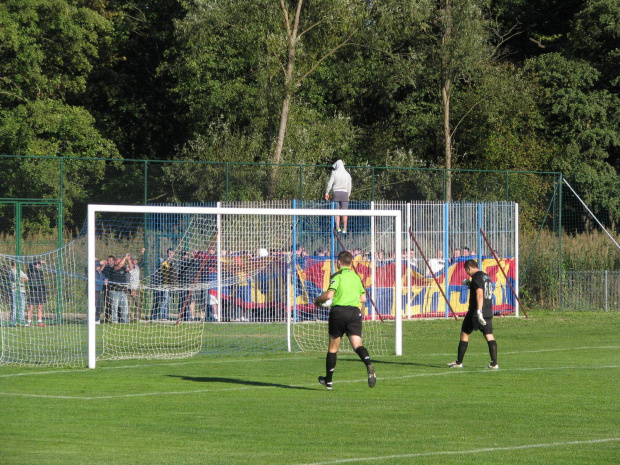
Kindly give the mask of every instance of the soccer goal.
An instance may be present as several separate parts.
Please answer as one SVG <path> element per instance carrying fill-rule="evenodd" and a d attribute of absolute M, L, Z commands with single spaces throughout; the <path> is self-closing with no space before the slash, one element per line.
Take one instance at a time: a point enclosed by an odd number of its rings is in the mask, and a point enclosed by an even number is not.
<path fill-rule="evenodd" d="M 364 343 L 372 354 L 402 354 L 402 278 L 401 257 L 402 223 L 400 210 L 347 210 L 348 233 L 338 233 L 334 227 L 334 210 L 320 209 L 222 208 L 163 206 L 88 205 L 88 367 L 94 368 L 97 360 L 188 357 L 198 353 L 232 353 L 245 354 L 287 351 L 324 352 L 328 344 L 327 325 L 328 309 L 315 307 L 312 300 L 327 288 L 338 252 L 345 249 L 354 253 L 354 266 L 370 297 L 364 307 Z M 375 252 L 379 249 L 384 255 L 382 266 L 391 276 L 376 277 Z M 350 350 L 347 344 L 341 344 L 343 351 Z"/>

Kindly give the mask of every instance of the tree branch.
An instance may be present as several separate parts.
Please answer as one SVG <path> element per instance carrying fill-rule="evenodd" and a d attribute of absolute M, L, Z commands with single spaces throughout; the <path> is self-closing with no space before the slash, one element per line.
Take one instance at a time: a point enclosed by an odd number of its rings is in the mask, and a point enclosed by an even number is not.
<path fill-rule="evenodd" d="M 528 37 L 529 40 L 534 43 L 538 45 L 539 48 L 546 48 L 546 46 L 541 43 L 543 42 L 539 39 L 535 39 L 532 37 Z"/>
<path fill-rule="evenodd" d="M 348 37 L 337 46 L 321 58 L 312 66 L 310 70 L 303 75 L 296 83 L 295 86 L 299 86 L 304 79 L 309 76 L 312 72 L 318 68 L 323 61 L 335 53 L 341 48 L 349 43 L 350 39 L 356 34 L 359 28 L 353 31 Z"/>
<path fill-rule="evenodd" d="M 287 31 L 287 34 L 290 38 L 291 30 L 289 16 L 288 10 L 285 5 L 283 0 L 281 0 L 281 5 L 284 15 L 285 23 Z"/>
<path fill-rule="evenodd" d="M 311 30 L 315 27 L 319 25 L 324 22 L 324 20 L 320 20 L 303 31 L 298 35 L 298 38 L 302 37 L 305 34 Z"/>
<path fill-rule="evenodd" d="M 450 137 L 453 138 L 456 131 L 459 126 L 473 109 L 483 101 L 486 99 L 484 97 L 477 102 L 473 105 L 470 108 L 463 116 L 458 122 L 451 133 Z"/>

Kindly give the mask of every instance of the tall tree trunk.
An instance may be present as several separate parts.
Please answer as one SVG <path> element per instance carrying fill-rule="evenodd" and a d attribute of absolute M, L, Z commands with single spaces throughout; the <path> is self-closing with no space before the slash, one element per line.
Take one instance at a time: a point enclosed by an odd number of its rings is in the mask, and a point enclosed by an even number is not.
<path fill-rule="evenodd" d="M 287 31 L 288 38 L 287 45 L 287 64 L 284 76 L 284 83 L 285 93 L 281 109 L 279 130 L 271 158 L 271 163 L 270 178 L 268 184 L 267 195 L 267 199 L 271 200 L 275 197 L 278 175 L 278 165 L 282 160 L 282 154 L 293 91 L 293 80 L 296 45 L 298 37 L 298 31 L 300 16 L 303 0 L 298 0 L 293 24 L 291 24 L 288 12 L 283 0 L 281 0 L 281 6 L 283 10 Z"/>
<path fill-rule="evenodd" d="M 452 141 L 450 119 L 450 99 L 451 81 L 448 79 L 444 81 L 442 88 L 442 99 L 444 119 L 444 124 L 443 128 L 444 134 L 444 141 L 445 147 L 444 151 L 445 157 L 446 179 L 446 201 L 450 201 L 452 199 L 451 190 L 451 177 L 452 155 Z"/>
<path fill-rule="evenodd" d="M 443 12 L 443 34 L 441 40 L 441 80 L 442 102 L 444 120 L 443 123 L 445 164 L 446 174 L 446 186 L 445 201 L 451 201 L 452 197 L 451 169 L 452 167 L 452 139 L 450 119 L 451 87 L 451 52 L 452 18 L 451 0 L 445 0 Z"/>

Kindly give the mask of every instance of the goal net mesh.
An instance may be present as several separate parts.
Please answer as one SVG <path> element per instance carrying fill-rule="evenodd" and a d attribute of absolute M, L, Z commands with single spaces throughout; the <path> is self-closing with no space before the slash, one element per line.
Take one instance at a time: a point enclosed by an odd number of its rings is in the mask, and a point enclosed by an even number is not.
<path fill-rule="evenodd" d="M 190 356 L 197 353 L 236 353 L 247 354 L 285 351 L 324 352 L 327 347 L 327 309 L 315 307 L 312 300 L 328 287 L 330 274 L 335 271 L 333 259 L 344 246 L 355 255 L 354 266 L 371 295 L 375 294 L 370 256 L 374 248 L 383 250 L 394 256 L 394 217 L 351 217 L 349 231 L 338 243 L 332 229 L 333 216 L 267 215 L 239 210 L 236 214 L 129 213 L 97 212 L 95 249 L 97 272 L 96 300 L 97 306 L 98 359 L 147 358 L 173 358 Z M 377 294 L 374 308 L 370 303 L 363 310 L 367 321 L 364 327 L 364 343 L 373 354 L 393 353 L 394 340 L 393 307 L 393 276 L 388 293 Z M 342 351 L 351 351 L 347 344 L 342 344 Z"/>
<path fill-rule="evenodd" d="M 0 333 L 2 338 L 0 363 L 57 366 L 85 366 L 88 360 L 88 297 L 89 273 L 93 273 L 96 350 L 96 360 L 190 357 L 195 354 L 257 354 L 290 350 L 294 352 L 325 352 L 328 343 L 327 324 L 329 308 L 316 308 L 313 299 L 328 287 L 330 275 L 335 271 L 335 257 L 344 247 L 354 255 L 354 266 L 371 298 L 362 309 L 364 316 L 364 342 L 373 356 L 394 353 L 396 293 L 395 217 L 349 216 L 347 234 L 334 234 L 334 215 L 322 209 L 318 215 L 264 214 L 257 208 L 237 209 L 235 213 L 157 213 L 136 207 L 132 212 L 96 212 L 94 226 L 62 248 L 41 255 L 23 256 L 0 255 Z M 87 233 L 94 233 L 94 250 L 89 259 Z M 343 353 L 352 351 L 346 342 L 340 346 Z"/>
<path fill-rule="evenodd" d="M 0 255 L 0 329 L 2 344 L 0 362 L 5 363 L 56 366 L 83 366 L 87 345 L 86 311 L 87 307 L 86 282 L 86 237 L 80 237 L 64 247 L 52 252 L 29 256 Z"/>

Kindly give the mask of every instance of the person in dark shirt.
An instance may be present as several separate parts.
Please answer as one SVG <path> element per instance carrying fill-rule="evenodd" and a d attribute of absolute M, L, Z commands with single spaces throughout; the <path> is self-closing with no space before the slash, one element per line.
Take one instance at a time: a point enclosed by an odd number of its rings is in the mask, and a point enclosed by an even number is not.
<path fill-rule="evenodd" d="M 175 253 L 174 249 L 168 248 L 166 254 L 168 255 L 161 261 L 159 269 L 153 275 L 151 284 L 154 286 L 154 295 L 153 306 L 151 316 L 151 320 L 168 320 L 170 316 L 170 308 L 173 295 L 176 291 L 172 289 L 177 283 L 177 270 L 176 268 L 178 260 L 174 257 Z"/>
<path fill-rule="evenodd" d="M 128 289 L 128 276 L 127 263 L 131 258 L 130 254 L 126 254 L 122 259 L 115 259 L 108 283 L 110 287 L 110 309 L 113 324 L 119 322 L 119 315 L 118 311 L 120 310 L 120 322 L 125 323 L 129 322 L 129 307 L 127 295 Z"/>
<path fill-rule="evenodd" d="M 179 285 L 181 289 L 179 303 L 181 315 L 180 318 L 183 321 L 191 321 L 193 318 L 196 297 L 195 292 L 199 276 L 200 262 L 192 257 L 188 251 L 184 251 L 178 266 L 178 273 Z"/>
<path fill-rule="evenodd" d="M 471 277 L 471 281 L 466 280 L 465 284 L 469 286 L 470 291 L 469 296 L 469 304 L 468 311 L 463 321 L 458 349 L 457 358 L 454 362 L 448 363 L 448 366 L 452 368 L 463 368 L 463 359 L 468 346 L 469 337 L 473 331 L 480 330 L 487 341 L 491 362 L 486 368 L 491 369 L 498 369 L 497 356 L 497 343 L 493 335 L 492 322 L 493 314 L 492 305 L 493 285 L 489 276 L 478 268 L 477 261 L 471 259 L 464 262 L 464 267 L 467 274 Z"/>
<path fill-rule="evenodd" d="M 28 304 L 29 302 L 28 317 L 28 325 L 32 324 L 33 307 L 37 307 L 38 326 L 46 326 L 43 322 L 43 306 L 46 302 L 46 297 L 47 293 L 45 280 L 42 265 L 46 263 L 45 260 L 36 260 L 29 265 L 29 270 L 28 275 L 29 281 Z"/>
<path fill-rule="evenodd" d="M 104 278 L 103 289 L 103 295 L 104 301 L 103 310 L 103 314 L 100 320 L 102 322 L 108 322 L 112 321 L 111 312 L 111 281 L 113 281 L 114 268 L 115 264 L 115 257 L 112 255 L 108 256 L 105 264 L 102 269 L 101 273 L 102 273 Z"/>

